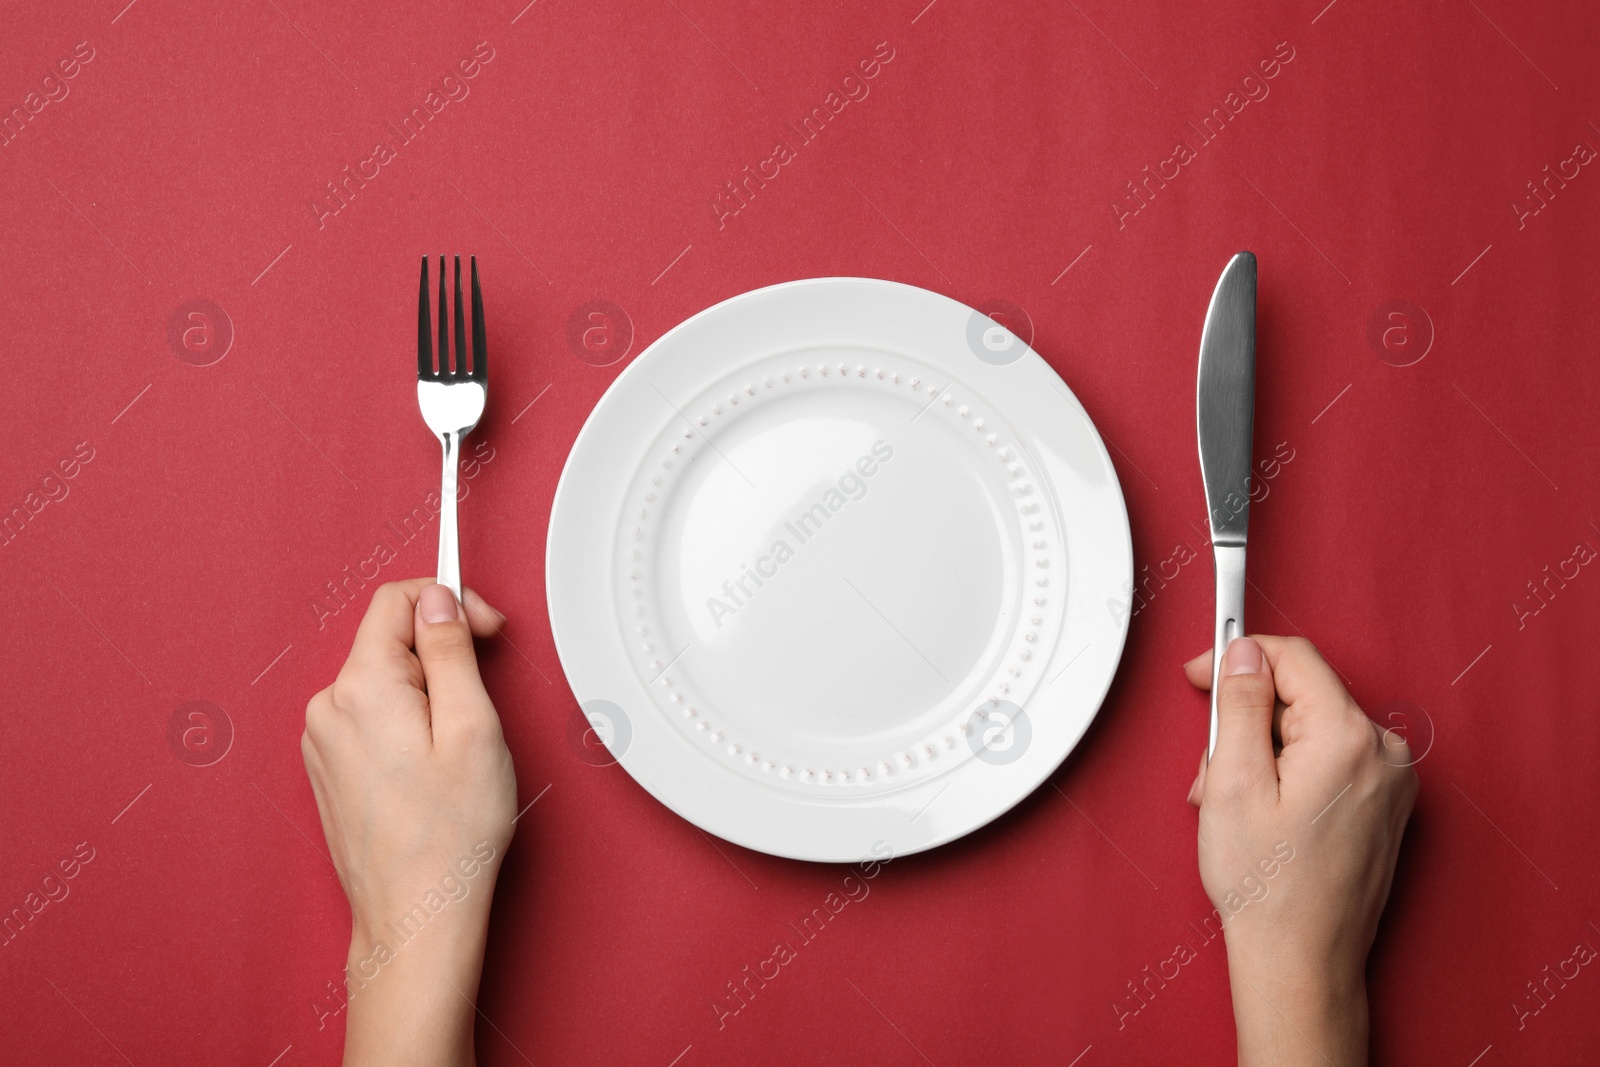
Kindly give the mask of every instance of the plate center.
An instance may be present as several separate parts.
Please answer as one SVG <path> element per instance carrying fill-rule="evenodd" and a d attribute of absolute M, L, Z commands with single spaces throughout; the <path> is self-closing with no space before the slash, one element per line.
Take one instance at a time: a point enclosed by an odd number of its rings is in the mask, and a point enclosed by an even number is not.
<path fill-rule="evenodd" d="M 966 754 L 951 730 L 986 696 L 1014 634 L 1023 583 L 1020 520 L 995 452 L 938 389 L 857 373 L 809 376 L 728 395 L 716 420 L 682 441 L 682 459 L 661 490 L 641 553 L 643 607 L 660 628 L 654 642 L 666 665 L 652 688 L 666 711 L 712 722 L 751 759 L 810 767 L 871 768 L 928 744 L 953 759 Z"/>

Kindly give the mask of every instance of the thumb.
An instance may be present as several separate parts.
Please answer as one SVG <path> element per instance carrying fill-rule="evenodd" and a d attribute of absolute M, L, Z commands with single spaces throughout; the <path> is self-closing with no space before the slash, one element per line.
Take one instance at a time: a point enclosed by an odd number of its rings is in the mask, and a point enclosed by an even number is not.
<path fill-rule="evenodd" d="M 433 584 L 422 588 L 418 596 L 414 628 L 416 653 L 423 669 L 435 731 L 440 727 L 442 721 L 469 715 L 489 703 L 480 675 L 470 630 L 459 603 L 449 587 Z"/>
<path fill-rule="evenodd" d="M 1259 644 L 1248 636 L 1233 639 L 1225 652 L 1218 679 L 1218 737 L 1208 776 L 1214 781 L 1246 785 L 1270 783 L 1276 790 L 1277 778 L 1271 731 L 1276 698 L 1273 675 Z"/>

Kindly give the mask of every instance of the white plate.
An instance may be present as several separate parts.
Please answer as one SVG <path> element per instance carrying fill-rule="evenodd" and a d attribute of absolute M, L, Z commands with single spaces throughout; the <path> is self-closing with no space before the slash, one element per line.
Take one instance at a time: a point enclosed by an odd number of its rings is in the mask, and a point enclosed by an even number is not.
<path fill-rule="evenodd" d="M 1088 727 L 1110 685 L 1124 642 L 1133 563 L 1126 511 L 1113 466 L 1091 421 L 1058 375 L 1019 339 L 963 304 L 926 290 L 880 280 L 824 277 L 747 292 L 698 314 L 661 337 L 616 378 L 575 441 L 555 495 L 546 550 L 549 611 L 560 660 L 580 705 L 619 763 L 655 797 L 704 830 L 758 851 L 806 860 L 847 861 L 917 852 L 960 837 L 1008 810 L 1056 769 Z"/>

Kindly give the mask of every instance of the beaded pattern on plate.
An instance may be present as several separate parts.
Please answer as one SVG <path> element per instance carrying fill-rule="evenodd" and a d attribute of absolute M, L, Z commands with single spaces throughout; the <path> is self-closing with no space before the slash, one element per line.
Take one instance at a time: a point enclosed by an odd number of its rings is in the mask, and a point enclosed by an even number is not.
<path fill-rule="evenodd" d="M 890 387 L 906 386 L 913 394 L 927 393 L 927 407 L 938 401 L 979 434 L 1006 470 L 1008 482 L 1023 525 L 1034 574 L 1030 611 L 1020 644 L 1012 650 L 1004 675 L 1012 681 L 998 680 L 983 707 L 993 707 L 1010 694 L 1013 682 L 1020 684 L 1034 658 L 1049 596 L 1051 560 L 1040 495 L 1029 479 L 1016 448 L 1004 443 L 967 404 L 957 405 L 948 387 L 942 390 L 919 379 L 876 368 L 840 363 L 801 367 L 762 377 L 758 386 L 750 382 L 692 420 L 695 428 L 685 430 L 651 478 L 637 516 L 629 577 L 645 674 L 666 691 L 668 703 L 694 723 L 696 731 L 725 756 L 790 781 L 822 785 L 872 784 L 937 759 L 941 752 L 957 752 L 957 735 L 965 736 L 971 727 L 966 717 L 951 723 L 921 743 L 878 760 L 876 765 L 845 769 L 801 767 L 768 759 L 718 728 L 681 690 L 669 672 L 672 663 L 662 661 L 646 624 L 640 560 L 646 525 L 664 479 L 670 476 L 688 445 L 702 431 L 737 406 L 816 375 L 821 379 L 882 381 Z"/>

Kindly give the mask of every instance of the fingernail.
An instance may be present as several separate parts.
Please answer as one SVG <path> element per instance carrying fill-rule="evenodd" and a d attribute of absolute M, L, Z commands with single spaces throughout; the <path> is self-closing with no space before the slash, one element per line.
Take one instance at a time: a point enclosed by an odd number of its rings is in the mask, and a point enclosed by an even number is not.
<path fill-rule="evenodd" d="M 457 621 L 459 617 L 457 602 L 453 592 L 446 586 L 436 584 L 423 587 L 419 599 L 420 612 L 424 621 L 431 624 Z"/>
<path fill-rule="evenodd" d="M 1233 640 L 1229 645 L 1225 653 L 1223 674 L 1228 675 L 1258 673 L 1264 669 L 1264 656 L 1260 647 L 1254 640 L 1247 637 L 1241 637 Z"/>

